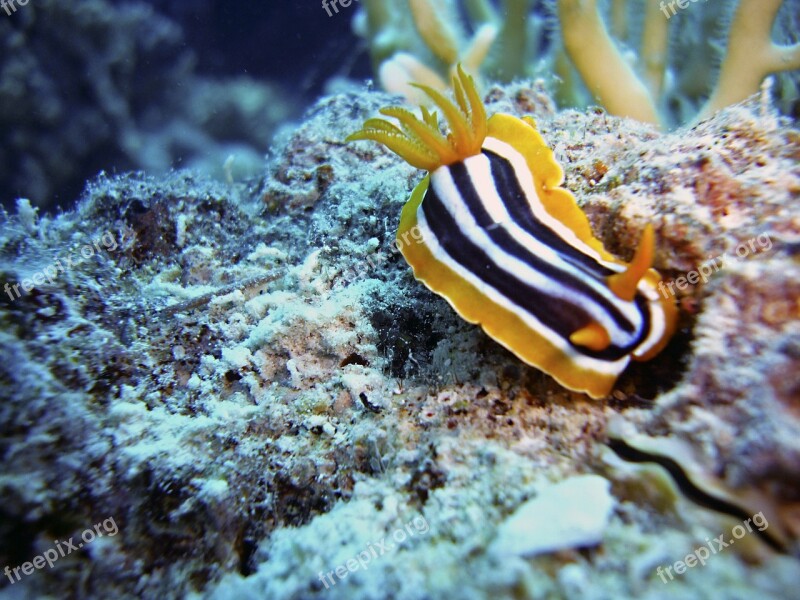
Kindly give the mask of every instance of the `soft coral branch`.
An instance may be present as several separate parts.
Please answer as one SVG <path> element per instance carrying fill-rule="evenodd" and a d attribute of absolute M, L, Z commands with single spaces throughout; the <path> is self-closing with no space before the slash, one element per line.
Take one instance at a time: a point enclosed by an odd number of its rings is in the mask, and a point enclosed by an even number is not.
<path fill-rule="evenodd" d="M 772 73 L 800 68 L 800 44 L 785 46 L 775 44 L 772 40 L 771 33 L 774 22 L 783 0 L 741 0 L 736 9 L 730 30 L 727 47 L 727 52 L 721 68 L 719 79 L 715 89 L 699 116 L 704 119 L 722 108 L 740 101 L 757 92 L 764 78 Z"/>
<path fill-rule="evenodd" d="M 669 44 L 669 35 L 668 20 L 664 18 L 655 2 L 647 2 L 645 8 L 644 22 L 641 39 L 641 60 L 643 67 L 643 76 L 652 97 L 657 100 L 661 95 L 667 63 L 667 56 Z"/>
<path fill-rule="evenodd" d="M 447 72 L 460 62 L 468 71 L 503 80 L 550 72 L 562 80 L 556 91 L 560 105 L 585 105 L 589 99 L 578 75 L 596 103 L 603 105 L 609 113 L 665 126 L 677 118 L 685 119 L 708 93 L 711 63 L 700 42 L 721 12 L 721 2 L 708 9 L 693 5 L 694 16 L 685 16 L 686 31 L 670 33 L 670 16 L 661 0 L 611 0 L 605 20 L 596 0 L 502 0 L 500 10 L 489 0 L 362 0 L 368 18 L 366 32 L 385 90 L 403 93 L 414 102 L 425 101 L 408 83 L 418 81 L 440 90 L 447 88 Z M 800 68 L 800 44 L 780 45 L 772 42 L 772 26 L 784 0 L 739 0 L 736 4 L 718 80 L 699 118 L 757 93 L 764 78 L 771 73 Z M 533 6 L 546 6 L 548 14 L 556 13 L 560 24 L 561 43 L 542 43 L 541 32 L 549 32 L 546 17 Z M 527 52 L 546 48 L 549 53 L 541 63 L 531 63 Z M 638 52 L 623 53 L 621 45 L 627 43 Z M 464 12 L 470 18 L 463 27 L 459 17 Z M 637 11 L 644 11 L 641 19 L 633 18 Z M 674 2 L 668 2 L 675 17 Z"/>
<path fill-rule="evenodd" d="M 564 46 L 568 54 L 593 96 L 612 114 L 629 117 L 658 125 L 659 119 L 654 102 L 647 88 L 637 77 L 632 68 L 626 61 L 611 38 L 596 5 L 596 0 L 558 0 L 558 9 Z"/>

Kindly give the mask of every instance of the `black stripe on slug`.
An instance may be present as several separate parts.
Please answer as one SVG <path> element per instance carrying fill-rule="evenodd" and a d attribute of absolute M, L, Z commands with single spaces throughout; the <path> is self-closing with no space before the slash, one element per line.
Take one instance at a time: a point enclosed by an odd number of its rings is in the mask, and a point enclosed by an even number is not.
<path fill-rule="evenodd" d="M 530 203 L 520 183 L 515 169 L 509 160 L 492 151 L 484 149 L 483 153 L 489 159 L 494 182 L 499 195 L 504 201 L 505 206 L 515 223 L 532 236 L 558 251 L 566 261 L 591 273 L 596 277 L 607 277 L 615 272 L 599 263 L 592 257 L 586 255 L 570 244 L 565 242 L 559 235 L 539 220 L 532 211 Z M 538 203 L 538 198 L 531 200 Z"/>
<path fill-rule="evenodd" d="M 570 290 L 572 296 L 585 298 L 589 301 L 601 306 L 605 313 L 610 315 L 619 329 L 629 334 L 635 332 L 635 327 L 618 309 L 615 305 L 609 302 L 582 280 L 543 260 L 529 251 L 503 227 L 495 227 L 493 222 L 475 188 L 466 166 L 462 162 L 450 166 L 450 173 L 464 203 L 468 208 L 478 224 L 482 226 L 494 244 L 508 254 L 516 258 Z M 592 257 L 588 257 L 572 246 L 561 239 L 557 234 L 536 219 L 534 226 L 536 232 L 542 234 L 542 239 L 530 231 L 538 240 L 546 245 L 565 261 L 579 268 L 588 276 L 594 276 L 597 268 L 590 270 L 583 266 L 584 263 L 592 263 L 599 267 Z M 500 185 L 495 178 L 494 182 L 498 194 L 516 224 L 520 225 L 509 209 L 507 194 L 516 192 Z M 574 253 L 581 256 L 580 261 L 573 258 Z M 522 191 L 517 185 L 516 191 L 522 195 Z"/>
<path fill-rule="evenodd" d="M 461 230 L 458 224 L 443 204 L 432 184 L 428 189 L 421 206 L 426 222 L 442 248 L 452 260 L 498 292 L 510 303 L 527 312 L 546 327 L 569 343 L 569 336 L 592 320 L 590 314 L 578 303 L 567 302 L 529 284 L 495 264 L 481 247 L 473 243 Z M 604 360 L 615 361 L 631 353 L 645 336 L 649 325 L 649 314 L 643 298 L 636 297 L 637 308 L 643 313 L 643 328 L 630 343 L 623 346 L 612 345 L 601 351 L 593 351 L 583 347 L 572 346 L 584 356 Z M 564 273 L 528 253 L 527 264 L 545 275 L 554 285 L 563 286 L 563 282 L 559 279 Z"/>

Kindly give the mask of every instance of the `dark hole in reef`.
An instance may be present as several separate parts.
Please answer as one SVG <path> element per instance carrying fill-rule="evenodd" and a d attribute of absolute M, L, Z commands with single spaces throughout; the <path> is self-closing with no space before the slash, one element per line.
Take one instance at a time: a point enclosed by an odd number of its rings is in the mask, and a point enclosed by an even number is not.
<path fill-rule="evenodd" d="M 353 352 L 343 359 L 340 363 L 340 367 L 344 367 L 353 364 L 367 367 L 371 366 L 369 360 L 357 353 Z"/>
<path fill-rule="evenodd" d="M 174 251 L 177 235 L 166 201 L 154 202 L 147 206 L 138 199 L 131 203 L 123 215 L 124 218 L 136 235 L 136 243 L 130 248 L 130 254 L 135 263 L 139 264 L 146 260 L 155 256 L 168 256 Z"/>
<path fill-rule="evenodd" d="M 617 381 L 615 389 L 624 389 L 632 387 L 636 390 L 636 397 L 643 404 L 672 389 L 678 384 L 683 376 L 691 350 L 690 345 L 693 338 L 692 332 L 693 328 L 682 323 L 676 333 L 661 353 L 649 361 L 643 362 L 632 361 Z"/>
<path fill-rule="evenodd" d="M 258 543 L 256 539 L 249 537 L 244 537 L 240 543 L 239 554 L 240 558 L 239 565 L 239 573 L 243 576 L 248 576 L 254 573 L 256 569 L 253 564 L 253 558 L 258 547 Z"/>
<path fill-rule="evenodd" d="M 315 485 L 315 473 L 297 481 L 285 473 L 279 472 L 275 477 L 269 490 L 274 494 L 275 500 L 274 504 L 277 520 L 282 524 L 296 527 L 307 523 L 313 515 L 329 512 L 332 502 L 331 498 L 322 487 Z"/>

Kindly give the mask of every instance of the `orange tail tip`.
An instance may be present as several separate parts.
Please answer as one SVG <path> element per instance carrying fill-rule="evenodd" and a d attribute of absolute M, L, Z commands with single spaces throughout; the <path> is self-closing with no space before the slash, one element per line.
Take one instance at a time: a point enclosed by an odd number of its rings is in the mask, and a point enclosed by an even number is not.
<path fill-rule="evenodd" d="M 647 223 L 632 261 L 623 272 L 612 275 L 607 278 L 608 286 L 618 298 L 627 301 L 632 301 L 634 297 L 639 282 L 652 266 L 654 254 L 655 236 L 652 225 Z"/>
<path fill-rule="evenodd" d="M 611 342 L 608 332 L 599 323 L 592 322 L 584 327 L 576 331 L 570 335 L 570 340 L 574 345 L 582 346 L 594 351 L 601 351 L 607 348 Z"/>

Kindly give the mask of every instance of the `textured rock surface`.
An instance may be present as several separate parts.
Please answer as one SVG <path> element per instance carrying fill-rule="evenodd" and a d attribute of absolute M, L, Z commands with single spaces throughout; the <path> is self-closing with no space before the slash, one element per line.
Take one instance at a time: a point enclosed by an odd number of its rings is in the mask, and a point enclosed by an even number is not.
<path fill-rule="evenodd" d="M 695 129 L 666 134 L 596 113 L 555 112 L 541 87 L 489 89 L 490 111 L 532 112 L 568 172 L 566 177 L 608 248 L 627 259 L 645 222 L 654 222 L 658 235 L 657 268 L 670 277 L 685 276 L 704 262 L 764 234 L 772 241 L 679 292 L 682 309 L 681 331 L 661 357 L 629 369 L 608 401 L 596 402 L 561 388 L 547 376 L 521 364 L 416 282 L 391 244 L 401 206 L 420 174 L 374 144 L 344 145 L 341 140 L 389 98 L 368 92 L 323 99 L 275 152 L 262 180 L 230 186 L 187 174 L 96 179 L 74 212 L 37 219 L 26 209 L 3 225 L 0 267 L 3 285 L 41 278 L 28 292 L 0 294 L 0 397 L 3 473 L 0 477 L 0 565 L 16 566 L 111 516 L 120 533 L 104 537 L 7 587 L 5 593 L 157 598 L 181 593 L 217 597 L 365 598 L 476 597 L 681 597 L 751 595 L 789 598 L 796 586 L 797 559 L 770 550 L 755 534 L 666 585 L 655 573 L 737 523 L 693 503 L 660 475 L 608 458 L 605 423 L 613 415 L 655 439 L 671 435 L 689 442 L 700 465 L 734 491 L 757 488 L 783 509 L 783 521 L 769 524 L 795 540 L 799 425 L 798 350 L 799 134 L 761 102 L 730 109 Z M 501 560 L 488 550 L 503 520 L 553 482 L 590 471 L 608 478 L 616 504 L 601 544 L 591 549 Z M 376 549 L 366 566 L 347 561 Z"/>

